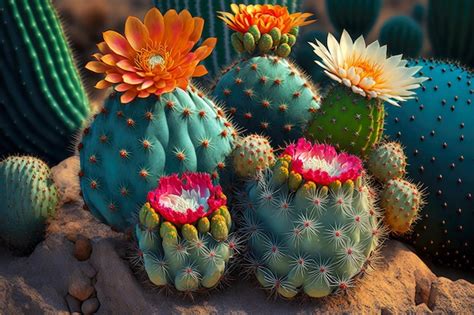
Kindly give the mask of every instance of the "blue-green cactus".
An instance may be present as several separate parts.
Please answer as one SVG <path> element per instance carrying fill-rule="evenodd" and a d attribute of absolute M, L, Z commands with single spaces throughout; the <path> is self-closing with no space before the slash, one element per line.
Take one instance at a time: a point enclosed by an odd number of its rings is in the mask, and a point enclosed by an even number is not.
<path fill-rule="evenodd" d="M 425 20 L 426 10 L 425 6 L 421 3 L 416 3 L 413 7 L 412 9 L 411 16 L 417 23 L 422 24 L 423 24 L 424 20 Z"/>
<path fill-rule="evenodd" d="M 420 219 L 414 227 L 414 231 L 410 239 L 419 252 L 428 255 L 437 262 L 447 265 L 467 269 L 474 269 L 474 177 L 471 166 L 474 161 L 474 102 L 473 74 L 457 65 L 442 61 L 418 59 L 408 64 L 423 67 L 418 75 L 429 77 L 417 91 L 417 97 L 407 102 L 400 108 L 389 108 L 385 133 L 404 144 L 408 158 L 408 174 L 417 182 L 422 183 L 428 193 L 426 207 L 420 212 Z"/>
<path fill-rule="evenodd" d="M 193 88 L 184 91 L 178 88 L 174 91 L 157 97 L 151 96 L 145 99 L 138 98 L 125 105 L 120 102 L 120 95 L 113 93 L 105 103 L 104 107 L 91 124 L 83 132 L 83 137 L 79 145 L 81 163 L 80 182 L 85 202 L 93 214 L 106 223 L 122 230 L 128 227 L 133 214 L 137 211 L 145 199 L 147 194 L 156 184 L 157 179 L 162 175 L 187 171 L 198 171 L 212 173 L 223 167 L 225 159 L 231 152 L 236 131 L 225 117 L 225 113 L 199 91 Z"/>
<path fill-rule="evenodd" d="M 219 80 L 213 92 L 215 98 L 225 104 L 238 125 L 250 133 L 257 133 L 269 136 L 273 146 L 279 146 L 289 141 L 294 140 L 301 136 L 303 127 L 319 107 L 319 95 L 311 84 L 290 61 L 275 56 L 265 55 L 242 60 L 229 69 Z"/>
<path fill-rule="evenodd" d="M 2 136 L 0 143 L 0 153 L 27 153 L 42 157 L 51 162 L 58 162 L 70 155 L 69 147 L 73 137 L 89 114 L 89 103 L 82 85 L 58 18 L 50 1 L 29 1 L 1 0 L 0 5 L 0 70 L 0 132 Z"/>
<path fill-rule="evenodd" d="M 22 254 L 29 253 L 43 238 L 47 220 L 54 215 L 59 202 L 59 195 L 56 187 L 53 182 L 50 169 L 44 162 L 36 158 L 11 156 L 0 162 L 0 199 L 2 202 L 2 207 L 0 207 L 0 240 L 12 249 Z"/>
<path fill-rule="evenodd" d="M 361 35 L 367 35 L 374 25 L 380 13 L 382 6 L 382 0 L 326 0 L 326 8 L 332 24 L 339 35 L 344 30 L 348 31 L 353 38 L 359 37 Z"/>
<path fill-rule="evenodd" d="M 216 37 L 219 39 L 217 45 L 209 59 L 202 62 L 208 70 L 211 77 L 219 74 L 224 66 L 228 65 L 236 58 L 236 54 L 231 45 L 231 37 L 232 31 L 226 27 L 222 27 L 221 22 L 217 16 L 217 11 L 229 11 L 231 1 L 187 0 L 154 0 L 155 5 L 163 12 L 172 9 L 179 11 L 185 9 L 189 10 L 192 15 L 202 17 L 205 19 L 207 27 L 203 31 L 203 38 Z M 251 4 L 265 4 L 282 5 L 287 6 L 290 12 L 295 12 L 299 10 L 303 0 L 262 0 L 260 1 L 252 0 L 240 3 Z"/>
<path fill-rule="evenodd" d="M 441 0 L 430 0 L 428 6 L 427 26 L 433 52 L 436 58 L 446 58 L 460 61 L 463 65 L 474 67 L 474 31 L 474 1 L 470 0 L 459 0 L 454 3 L 449 1 Z"/>
<path fill-rule="evenodd" d="M 380 145 L 372 151 L 368 157 L 367 162 L 368 169 L 375 178 L 383 183 L 387 183 L 390 179 L 401 178 L 405 175 L 407 162 L 406 161 L 406 156 L 400 144 L 396 142 L 387 142 Z"/>
<path fill-rule="evenodd" d="M 417 57 L 420 55 L 423 44 L 423 32 L 421 26 L 413 19 L 407 16 L 395 16 L 386 21 L 382 27 L 379 36 L 379 41 L 381 45 L 387 45 L 387 51 L 389 55 L 397 55 L 401 54 L 405 57 Z"/>

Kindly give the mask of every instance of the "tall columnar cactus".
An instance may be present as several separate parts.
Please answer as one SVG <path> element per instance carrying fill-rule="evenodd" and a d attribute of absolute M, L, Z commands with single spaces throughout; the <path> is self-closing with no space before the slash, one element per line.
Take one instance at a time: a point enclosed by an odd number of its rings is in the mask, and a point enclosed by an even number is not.
<path fill-rule="evenodd" d="M 153 0 L 156 6 L 163 11 L 174 9 L 179 11 L 185 9 L 189 11 L 194 15 L 203 17 L 209 25 L 204 31 L 204 37 L 215 37 L 219 38 L 215 51 L 209 59 L 204 62 L 211 76 L 218 75 L 224 67 L 232 62 L 236 58 L 236 54 L 232 47 L 230 39 L 232 31 L 227 28 L 222 28 L 218 20 L 218 12 L 227 10 L 230 1 L 188 0 Z M 301 6 L 302 0 L 251 0 L 244 3 L 251 4 L 262 4 L 283 5 L 287 6 L 290 12 L 295 12 L 299 10 Z"/>
<path fill-rule="evenodd" d="M 53 163 L 62 160 L 71 154 L 69 147 L 73 137 L 89 114 L 89 103 L 81 82 L 58 18 L 49 0 L 39 1 L 27 1 L 1 0 L 0 5 L 0 70 L 0 132 L 2 136 L 0 143 L 0 153 L 26 153 L 40 156 Z"/>
<path fill-rule="evenodd" d="M 234 255 L 236 243 L 229 235 L 232 224 L 231 216 L 226 206 L 226 198 L 219 186 L 212 186 L 210 175 L 202 173 L 190 173 L 179 177 L 175 175 L 161 178 L 157 189 L 149 193 L 148 198 L 149 202 L 144 205 L 139 213 L 139 221 L 135 229 L 135 233 L 140 251 L 142 252 L 144 268 L 150 281 L 157 286 L 172 286 L 179 291 L 188 292 L 196 291 L 202 288 L 212 288 L 216 286 L 223 276 L 230 258 Z"/>
<path fill-rule="evenodd" d="M 320 42 L 313 44 L 314 52 L 323 60 L 317 62 L 329 77 L 341 84 L 331 87 L 322 101 L 321 108 L 315 115 L 307 130 L 309 136 L 318 141 L 331 143 L 340 149 L 361 156 L 367 155 L 380 140 L 383 133 L 384 119 L 384 101 L 397 106 L 399 101 L 412 98 L 415 93 L 409 90 L 416 88 L 425 78 L 413 78 L 412 75 L 417 72 L 419 68 L 405 68 L 406 61 L 399 56 L 386 57 L 385 47 L 381 47 L 377 41 L 366 47 L 365 42 L 361 35 L 354 43 L 348 33 L 344 31 L 339 44 L 331 34 L 328 35 L 328 44 L 329 50 Z"/>
<path fill-rule="evenodd" d="M 366 269 L 369 261 L 380 243 L 383 229 L 378 221 L 378 212 L 374 206 L 373 196 L 362 175 L 362 163 L 359 158 L 346 154 L 337 154 L 335 148 L 328 145 L 314 145 L 301 138 L 297 144 L 290 145 L 276 162 L 275 166 L 247 185 L 243 194 L 243 224 L 242 231 L 245 236 L 249 261 L 260 284 L 286 298 L 291 298 L 299 292 L 303 292 L 311 297 L 323 297 L 337 290 L 343 291 L 354 285 L 355 278 Z"/>
<path fill-rule="evenodd" d="M 332 23 L 337 33 L 341 34 L 345 29 L 353 36 L 357 37 L 361 35 L 366 36 L 370 31 L 374 25 L 380 13 L 382 6 L 382 0 L 326 0 L 326 9 Z"/>
<path fill-rule="evenodd" d="M 282 145 L 287 141 L 293 140 L 300 136 L 302 127 L 311 116 L 319 107 L 319 96 L 310 83 L 291 62 L 284 58 L 290 54 L 292 47 L 295 44 L 299 26 L 312 22 L 305 19 L 311 15 L 298 13 L 290 15 L 285 7 L 260 6 L 256 7 L 232 5 L 233 14 L 221 11 L 221 17 L 235 33 L 231 36 L 234 48 L 243 54 L 242 59 L 231 66 L 218 81 L 213 95 L 230 109 L 232 116 L 238 124 L 250 133 L 259 133 L 269 136 L 274 146 Z M 268 23 L 264 16 L 272 16 Z M 240 21 L 250 21 L 244 23 Z"/>
<path fill-rule="evenodd" d="M 437 58 L 446 58 L 459 61 L 464 65 L 474 67 L 474 32 L 471 31 L 474 29 L 474 2 L 470 0 L 458 0 L 454 5 L 448 1 L 440 0 L 430 0 L 428 5 L 427 26 L 433 52 Z"/>
<path fill-rule="evenodd" d="M 22 254 L 27 253 L 33 249 L 43 238 L 48 218 L 54 215 L 59 202 L 59 195 L 56 186 L 54 185 L 49 167 L 41 160 L 31 157 L 26 157 L 11 156 L 0 162 L 0 199 L 2 202 L 0 209 L 0 240 L 14 250 Z"/>
<path fill-rule="evenodd" d="M 253 134 L 237 140 L 235 144 L 235 148 L 232 154 L 233 166 L 234 172 L 241 177 L 251 177 L 256 176 L 259 172 L 272 166 L 275 162 L 275 156 L 269 140 L 265 137 Z"/>
<path fill-rule="evenodd" d="M 398 142 L 387 142 L 382 144 L 372 151 L 367 160 L 368 169 L 374 177 L 383 183 L 387 182 L 391 179 L 403 178 L 406 172 L 406 156 L 401 146 Z"/>
<path fill-rule="evenodd" d="M 125 29 L 126 38 L 112 31 L 104 32 L 105 42 L 99 46 L 102 53 L 96 55 L 98 61 L 90 62 L 87 67 L 95 72 L 106 72 L 105 80 L 99 82 L 97 87 L 105 87 L 115 83 L 115 89 L 120 92 L 112 94 L 106 101 L 102 110 L 83 132 L 83 137 L 79 145 L 81 163 L 80 182 L 85 202 L 93 214 L 108 224 L 124 230 L 130 223 L 130 219 L 143 203 L 147 192 L 151 190 L 160 176 L 187 171 L 199 171 L 213 173 L 216 169 L 224 167 L 224 161 L 232 150 L 235 131 L 222 110 L 198 90 L 187 86 L 189 77 L 206 74 L 206 69 L 197 63 L 209 55 L 216 39 L 208 39 L 194 52 L 180 53 L 182 49 L 189 51 L 189 45 L 198 42 L 203 25 L 203 19 L 193 17 L 185 10 L 178 15 L 175 11 L 170 11 L 164 16 L 155 8 L 147 13 L 144 24 L 134 17 L 129 17 Z M 178 21 L 183 25 L 182 29 L 171 28 L 171 21 Z M 108 64 L 108 60 L 114 60 L 113 66 Z"/>
<path fill-rule="evenodd" d="M 387 45 L 387 50 L 390 55 L 394 55 L 403 54 L 403 56 L 412 58 L 420 56 L 423 44 L 423 31 L 420 25 L 415 20 L 408 16 L 395 16 L 385 22 L 380 31 L 379 40 L 382 45 Z"/>
<path fill-rule="evenodd" d="M 417 97 L 399 108 L 389 108 L 386 129 L 387 135 L 399 141 L 405 146 L 408 157 L 408 172 L 415 181 L 423 184 L 427 192 L 427 204 L 420 214 L 420 219 L 415 226 L 410 239 L 419 252 L 428 255 L 437 262 L 466 269 L 472 269 L 474 265 L 474 225 L 472 209 L 474 208 L 474 177 L 472 173 L 472 161 L 474 161 L 474 101 L 473 74 L 457 65 L 441 61 L 420 59 L 410 62 L 408 66 L 423 66 L 420 74 L 430 78 L 417 91 Z"/>

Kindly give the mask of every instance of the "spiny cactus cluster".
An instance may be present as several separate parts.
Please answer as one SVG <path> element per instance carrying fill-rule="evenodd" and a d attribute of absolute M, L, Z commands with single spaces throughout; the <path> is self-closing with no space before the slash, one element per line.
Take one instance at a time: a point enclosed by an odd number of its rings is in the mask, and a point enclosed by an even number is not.
<path fill-rule="evenodd" d="M 384 142 L 375 149 L 372 152 L 369 156 L 367 162 L 369 171 L 376 179 L 382 182 L 387 182 L 391 179 L 401 178 L 406 174 L 407 159 L 402 147 L 398 142 Z"/>
<path fill-rule="evenodd" d="M 259 171 L 264 170 L 274 165 L 276 159 L 269 141 L 266 137 L 254 134 L 253 134 L 237 140 L 235 144 L 235 148 L 232 154 L 234 172 L 241 177 L 251 177 L 256 175 Z"/>
<path fill-rule="evenodd" d="M 0 240 L 13 250 L 23 254 L 30 252 L 43 238 L 45 232 L 47 220 L 54 215 L 59 203 L 59 194 L 57 189 L 53 182 L 50 169 L 45 163 L 36 158 L 25 156 L 11 156 L 0 162 L 0 199 L 2 202 L 2 207 L 0 207 Z"/>
<path fill-rule="evenodd" d="M 0 21 L 1 25 L 0 38 L 0 132 L 2 136 L 0 143 L 0 154 L 25 153 L 39 156 L 53 163 L 63 160 L 70 154 L 69 146 L 74 136 L 89 114 L 89 103 L 69 49 L 57 15 L 49 0 L 39 1 L 27 1 L 5 0 L 0 2 Z"/>

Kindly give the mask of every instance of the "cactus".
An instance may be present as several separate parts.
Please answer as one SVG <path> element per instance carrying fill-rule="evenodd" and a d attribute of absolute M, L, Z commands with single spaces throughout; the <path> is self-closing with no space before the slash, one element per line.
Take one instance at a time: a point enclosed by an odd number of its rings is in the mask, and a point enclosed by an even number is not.
<path fill-rule="evenodd" d="M 447 58 L 460 61 L 464 65 L 474 67 L 474 32 L 471 31 L 474 29 L 474 2 L 470 0 L 458 0 L 454 6 L 449 1 L 439 0 L 430 0 L 428 4 L 427 27 L 433 53 L 436 58 Z"/>
<path fill-rule="evenodd" d="M 23 157 L 11 156 L 0 162 L 0 200 L 2 200 L 0 227 L 0 238 L 8 247 L 22 254 L 29 253 L 43 238 L 46 227 L 47 220 L 54 215 L 59 202 L 59 196 L 58 191 L 52 180 L 50 169 L 44 162 L 36 158 L 24 156 Z"/>
<path fill-rule="evenodd" d="M 387 142 L 382 144 L 372 151 L 368 158 L 367 163 L 368 169 L 374 177 L 383 183 L 390 181 L 388 180 L 403 178 L 406 172 L 406 156 L 400 144 L 396 142 Z"/>
<path fill-rule="evenodd" d="M 423 196 L 417 186 L 405 180 L 398 178 L 388 180 L 382 192 L 380 199 L 381 207 L 385 210 L 384 220 L 391 232 L 397 234 L 403 234 L 409 232 L 413 223 L 417 218 L 420 209 L 423 204 Z"/>
<path fill-rule="evenodd" d="M 411 16 L 418 24 L 422 25 L 425 19 L 426 11 L 426 10 L 425 6 L 421 3 L 416 3 L 413 7 L 412 9 Z"/>
<path fill-rule="evenodd" d="M 139 221 L 134 229 L 139 248 L 143 255 L 144 268 L 150 281 L 157 286 L 174 286 L 178 291 L 187 292 L 193 292 L 203 288 L 213 288 L 218 284 L 225 272 L 229 259 L 233 257 L 236 243 L 229 235 L 232 223 L 230 214 L 225 205 L 226 199 L 222 193 L 219 186 L 212 186 L 210 175 L 204 174 L 191 173 L 182 175 L 182 179 L 175 175 L 161 178 L 157 189 L 148 195 L 148 202 L 142 207 L 139 213 Z"/>
<path fill-rule="evenodd" d="M 222 12 L 221 17 L 229 26 L 237 32 L 233 34 L 234 42 L 234 48 L 238 49 L 239 45 L 244 46 L 241 51 L 246 53 L 241 60 L 230 67 L 218 81 L 213 93 L 216 99 L 224 103 L 230 110 L 231 115 L 239 125 L 251 133 L 259 133 L 269 136 L 274 146 L 282 145 L 287 141 L 294 140 L 300 136 L 302 127 L 310 117 L 312 112 L 316 111 L 319 107 L 319 95 L 313 87 L 293 64 L 286 59 L 277 56 L 287 56 L 295 42 L 298 31 L 298 26 L 305 25 L 312 21 L 304 21 L 310 15 L 298 13 L 292 18 L 292 22 L 286 25 L 284 21 L 274 27 L 266 24 L 260 28 L 240 29 L 236 28 L 234 21 L 246 14 L 251 15 L 250 9 L 244 6 L 233 8 L 235 17 L 228 13 Z M 258 15 L 245 18 L 253 20 L 253 26 L 262 24 Z M 262 55 L 248 57 L 251 52 Z M 268 15 L 274 14 L 271 10 Z"/>
<path fill-rule="evenodd" d="M 311 297 L 323 297 L 337 290 L 343 291 L 354 284 L 355 277 L 365 270 L 368 261 L 379 245 L 383 230 L 378 221 L 378 212 L 375 207 L 372 195 L 362 175 L 362 163 L 359 158 L 345 154 L 337 154 L 334 147 L 326 145 L 314 145 L 301 138 L 297 144 L 290 145 L 278 160 L 273 168 L 248 183 L 243 194 L 243 223 L 242 232 L 245 236 L 249 261 L 260 284 L 286 298 L 290 298 L 302 291 Z"/>
<path fill-rule="evenodd" d="M 428 193 L 426 206 L 420 213 L 420 220 L 414 225 L 414 231 L 409 239 L 421 254 L 425 254 L 436 262 L 459 268 L 470 269 L 474 268 L 474 226 L 472 212 L 474 205 L 474 177 L 472 173 L 474 135 L 473 74 L 457 65 L 442 61 L 418 59 L 410 62 L 408 66 L 423 66 L 420 74 L 430 78 L 417 91 L 417 98 L 408 101 L 402 108 L 389 108 L 385 134 L 402 143 L 406 150 L 408 158 L 408 172 L 415 181 L 422 183 Z"/>
<path fill-rule="evenodd" d="M 88 99 L 82 85 L 58 18 L 50 1 L 27 1 L 1 0 L 0 5 L 0 21 L 2 25 L 0 32 L 0 131 L 2 138 L 0 145 L 0 153 L 26 153 L 41 157 L 52 163 L 59 162 L 71 154 L 68 148 L 75 134 L 82 126 L 90 111 Z"/>
<path fill-rule="evenodd" d="M 237 57 L 235 52 L 232 48 L 231 41 L 231 31 L 227 28 L 222 28 L 218 20 L 217 12 L 228 10 L 229 1 L 215 1 L 195 0 L 191 1 L 185 0 L 154 0 L 155 5 L 161 10 L 169 10 L 174 9 L 178 11 L 185 9 L 189 10 L 193 15 L 203 17 L 209 25 L 204 31 L 205 37 L 215 37 L 219 38 L 216 49 L 209 60 L 204 63 L 209 71 L 210 77 L 214 77 L 220 73 L 223 67 L 231 63 Z M 302 0 L 272 0 L 260 1 L 253 0 L 245 2 L 249 4 L 266 3 L 276 5 L 286 5 L 291 13 L 299 10 L 301 5 Z"/>
<path fill-rule="evenodd" d="M 382 0 L 326 0 L 326 9 L 332 24 L 339 35 L 345 30 L 354 37 L 358 37 L 362 35 L 366 36 L 370 31 L 374 25 L 379 15 L 382 5 Z"/>
<path fill-rule="evenodd" d="M 382 27 L 379 36 L 379 40 L 382 45 L 387 45 L 388 55 L 396 55 L 403 54 L 404 57 L 409 57 L 414 58 L 420 55 L 423 44 L 423 32 L 420 25 L 413 19 L 407 16 L 395 16 L 386 21 Z"/>
<path fill-rule="evenodd" d="M 236 141 L 234 150 L 232 154 L 234 172 L 241 177 L 251 177 L 256 175 L 260 171 L 272 166 L 275 161 L 275 155 L 268 139 L 262 136 L 253 134 Z"/>

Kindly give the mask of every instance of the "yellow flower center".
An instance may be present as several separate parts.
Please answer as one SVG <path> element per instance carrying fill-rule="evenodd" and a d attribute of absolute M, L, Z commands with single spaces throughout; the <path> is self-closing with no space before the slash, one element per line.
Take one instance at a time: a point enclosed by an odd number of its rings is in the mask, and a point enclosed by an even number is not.
<path fill-rule="evenodd" d="M 148 72 L 153 72 L 155 69 L 159 71 L 163 70 L 167 67 L 167 63 L 169 59 L 170 54 L 164 45 L 160 45 L 157 47 L 152 46 L 148 46 L 140 50 L 137 54 L 135 58 L 135 62 L 136 66 Z"/>

